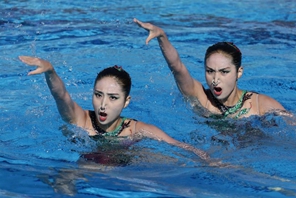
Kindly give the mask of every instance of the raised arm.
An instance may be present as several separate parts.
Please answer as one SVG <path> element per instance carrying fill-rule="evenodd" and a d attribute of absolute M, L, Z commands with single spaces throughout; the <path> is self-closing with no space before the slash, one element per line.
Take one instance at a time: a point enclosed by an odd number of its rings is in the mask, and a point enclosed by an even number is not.
<path fill-rule="evenodd" d="M 60 114 L 63 120 L 69 123 L 75 124 L 79 126 L 83 126 L 85 122 L 84 118 L 85 116 L 85 111 L 72 100 L 70 96 L 65 87 L 63 82 L 57 74 L 50 62 L 35 57 L 23 56 L 19 56 L 19 59 L 24 63 L 31 66 L 35 66 L 38 67 L 34 70 L 28 73 L 28 75 L 32 75 L 44 73 L 45 75 L 46 81 L 49 88 L 55 100 Z"/>
<path fill-rule="evenodd" d="M 148 23 L 144 23 L 134 18 L 134 22 L 140 27 L 150 32 L 146 40 L 146 44 L 148 44 L 150 40 L 154 39 L 152 38 L 157 38 L 158 40 L 159 45 L 163 55 L 169 67 L 173 74 L 176 81 L 176 83 L 181 93 L 185 96 L 194 96 L 199 97 L 204 94 L 203 88 L 201 83 L 192 78 L 189 72 L 185 66 L 182 62 L 177 51 L 172 45 L 169 41 L 167 36 L 164 31 L 160 28 L 152 24 Z"/>
<path fill-rule="evenodd" d="M 168 143 L 179 147 L 192 152 L 194 153 L 202 159 L 208 161 L 210 158 L 208 154 L 206 152 L 196 148 L 190 145 L 176 140 L 171 137 L 157 127 L 153 125 L 148 124 L 141 122 L 137 122 L 136 127 L 136 132 L 139 133 L 145 137 L 151 138 L 160 141 L 164 141 Z"/>

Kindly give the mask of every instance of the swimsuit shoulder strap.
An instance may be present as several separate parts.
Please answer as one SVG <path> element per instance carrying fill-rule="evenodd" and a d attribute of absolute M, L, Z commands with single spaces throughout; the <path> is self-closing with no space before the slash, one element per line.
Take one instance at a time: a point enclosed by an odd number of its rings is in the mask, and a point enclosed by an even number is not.
<path fill-rule="evenodd" d="M 126 117 L 121 117 L 122 120 L 121 121 L 119 125 L 115 130 L 111 132 L 107 132 L 102 129 L 97 123 L 96 116 L 94 111 L 89 110 L 89 114 L 92 124 L 93 128 L 95 129 L 98 134 L 99 135 L 115 137 L 119 135 L 125 128 L 129 127 L 132 120 L 136 121 L 138 121 L 134 119 L 130 119 Z M 128 120 L 127 122 L 125 121 Z"/>
<path fill-rule="evenodd" d="M 245 99 L 251 98 L 253 94 L 256 94 L 256 103 L 257 111 L 258 115 L 260 115 L 259 102 L 259 93 L 255 91 L 248 91 L 248 95 L 246 96 L 249 97 Z"/>
<path fill-rule="evenodd" d="M 104 136 L 108 136 L 117 137 L 124 129 L 129 127 L 132 120 L 136 121 L 135 119 L 125 118 L 127 117 L 122 117 L 122 120 L 118 127 L 114 130 L 114 131 L 103 134 Z M 129 121 L 126 121 L 127 120 Z"/>

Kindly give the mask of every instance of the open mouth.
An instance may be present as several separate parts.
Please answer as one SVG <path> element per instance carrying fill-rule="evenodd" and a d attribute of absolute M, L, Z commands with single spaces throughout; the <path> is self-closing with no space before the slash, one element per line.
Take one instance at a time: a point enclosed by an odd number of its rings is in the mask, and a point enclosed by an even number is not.
<path fill-rule="evenodd" d="M 106 117 L 108 115 L 104 112 L 100 112 L 99 115 L 102 116 Z"/>
<path fill-rule="evenodd" d="M 218 96 L 222 94 L 222 88 L 218 87 L 214 87 L 214 94 Z"/>
<path fill-rule="evenodd" d="M 107 118 L 107 114 L 104 112 L 100 112 L 99 115 L 99 120 L 101 121 L 105 121 Z"/>

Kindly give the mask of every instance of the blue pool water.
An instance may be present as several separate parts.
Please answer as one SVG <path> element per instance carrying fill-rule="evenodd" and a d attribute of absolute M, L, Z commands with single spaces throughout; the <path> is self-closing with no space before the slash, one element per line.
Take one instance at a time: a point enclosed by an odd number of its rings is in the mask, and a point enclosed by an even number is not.
<path fill-rule="evenodd" d="M 13 0 L 0 2 L 0 89 L 0 174 L 2 178 L 0 182 L 0 197 L 67 197 L 71 195 L 78 197 L 285 197 L 296 196 L 296 131 L 295 126 L 288 123 L 294 121 L 271 115 L 260 118 L 256 117 L 222 124 L 198 116 L 182 98 L 177 88 L 155 40 L 145 45 L 147 33 L 132 22 L 133 17 L 151 22 L 165 29 L 172 43 L 178 50 L 182 59 L 194 77 L 204 83 L 203 58 L 206 47 L 218 41 L 233 41 L 241 50 L 243 54 L 244 75 L 238 82 L 241 88 L 266 94 L 281 102 L 286 109 L 295 114 L 296 82 L 295 57 L 296 35 L 296 3 L 292 0 L 245 1 L 241 2 L 209 0 L 203 3 L 195 1 L 155 1 L 104 1 L 60 1 Z M 18 61 L 18 55 L 38 56 L 51 61 L 77 103 L 87 110 L 92 108 L 91 98 L 93 81 L 98 71 L 105 67 L 116 64 L 121 65 L 130 73 L 133 80 L 132 101 L 129 107 L 123 111 L 123 115 L 156 125 L 175 138 L 206 150 L 211 156 L 238 167 L 234 168 L 223 168 L 211 167 L 201 162 L 197 157 L 190 153 L 163 143 L 151 140 L 143 140 L 127 150 L 117 151 L 131 161 L 125 166 L 105 166 L 98 164 L 82 162 L 79 158 L 80 154 L 94 151 L 97 145 L 88 138 L 84 131 L 63 122 L 59 115 L 53 99 L 48 90 L 43 75 L 27 76 L 27 72 L 31 69 Z"/>

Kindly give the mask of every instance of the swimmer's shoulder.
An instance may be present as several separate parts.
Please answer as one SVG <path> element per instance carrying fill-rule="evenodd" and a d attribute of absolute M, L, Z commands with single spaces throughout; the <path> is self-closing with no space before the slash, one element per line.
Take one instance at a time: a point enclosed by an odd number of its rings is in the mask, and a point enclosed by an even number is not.
<path fill-rule="evenodd" d="M 274 111 L 283 110 L 285 111 L 285 109 L 280 102 L 279 102 L 273 98 L 267 95 L 253 91 L 249 91 L 248 93 L 252 93 L 252 101 L 254 101 L 257 105 L 255 106 L 258 106 L 259 115 L 263 115 L 266 113 Z"/>
<path fill-rule="evenodd" d="M 136 125 L 137 125 L 139 121 L 133 118 L 125 117 L 121 117 L 124 121 L 122 125 L 123 129 L 121 133 L 120 132 L 120 136 L 133 136 L 135 134 L 136 130 Z"/>

